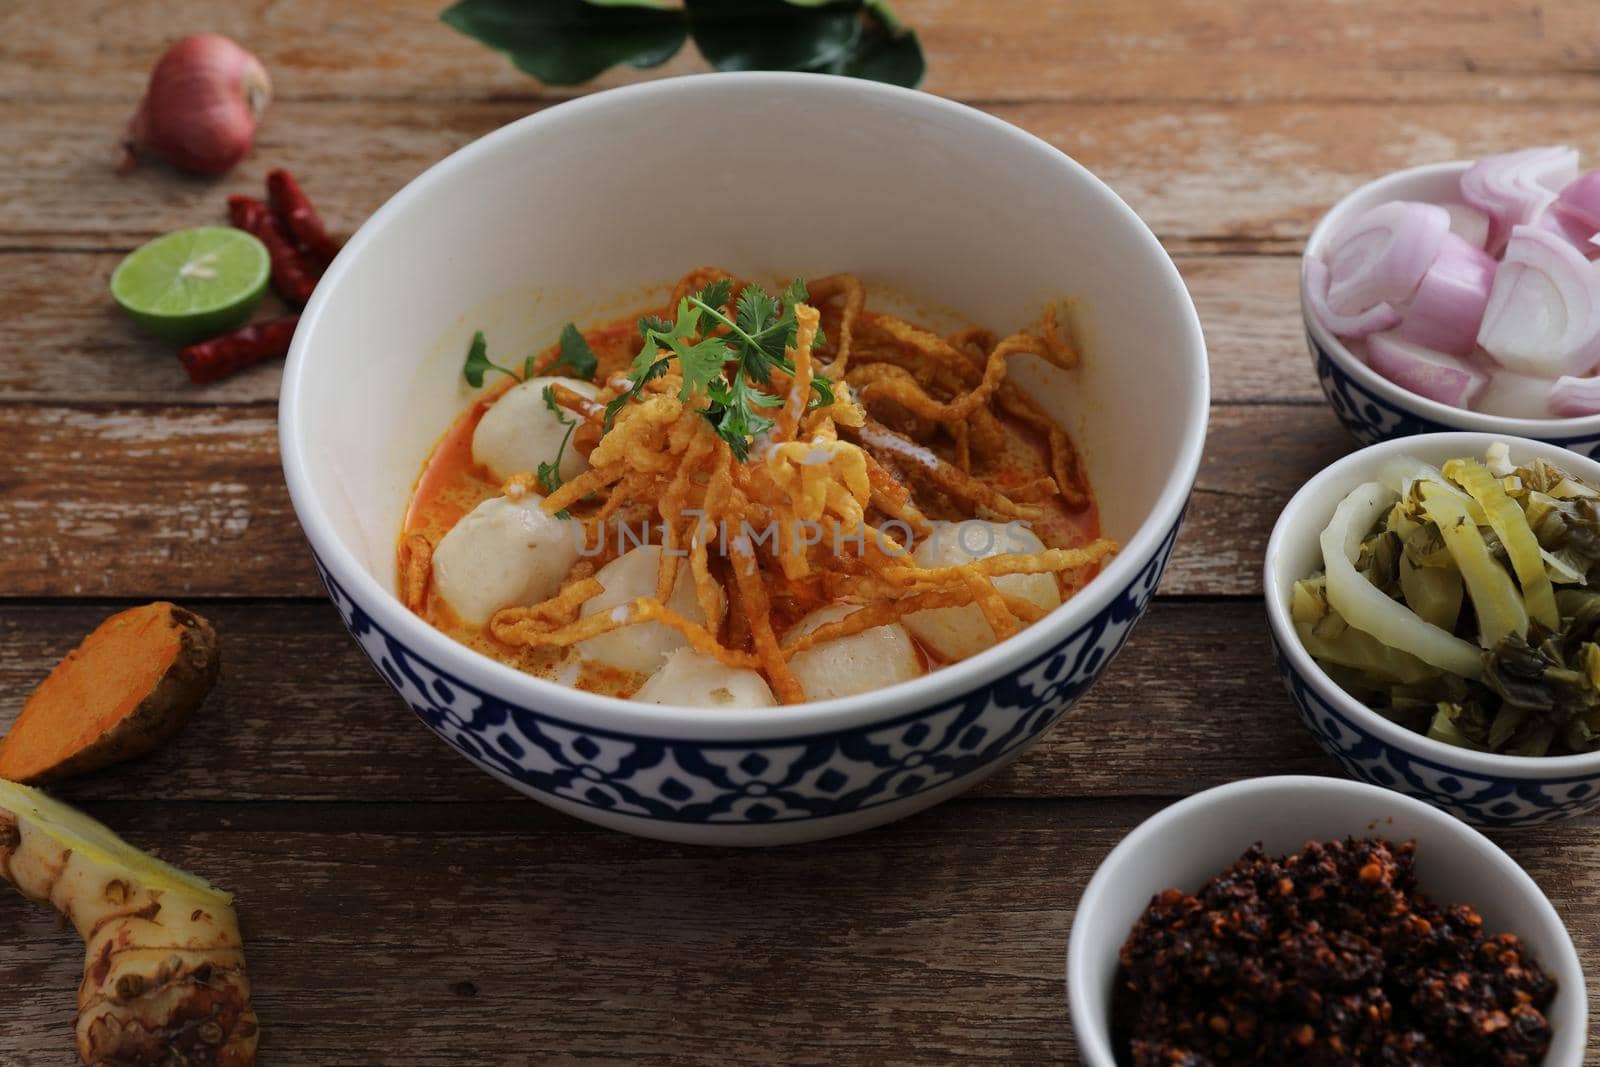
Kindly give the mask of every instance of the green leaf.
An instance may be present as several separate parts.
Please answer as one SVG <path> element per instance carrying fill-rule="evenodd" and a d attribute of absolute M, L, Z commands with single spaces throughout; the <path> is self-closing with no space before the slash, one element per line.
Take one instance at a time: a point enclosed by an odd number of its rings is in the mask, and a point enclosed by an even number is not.
<path fill-rule="evenodd" d="M 759 335 L 779 313 L 780 307 L 779 302 L 758 285 L 748 285 L 741 293 L 736 310 L 735 320 L 741 330 L 754 337 Z"/>
<path fill-rule="evenodd" d="M 685 0 L 695 44 L 708 63 L 720 70 L 809 70 L 845 60 L 862 33 L 861 0 L 841 0 L 832 3 L 797 5 L 781 0 Z"/>
<path fill-rule="evenodd" d="M 547 369 L 547 373 L 565 365 L 578 377 L 584 379 L 591 379 L 597 371 L 597 357 L 582 334 L 573 323 L 569 322 L 564 327 L 560 336 L 558 356 Z"/>
<path fill-rule="evenodd" d="M 886 0 L 865 0 L 861 32 L 853 47 L 832 61 L 811 67 L 812 71 L 860 78 L 915 88 L 921 84 L 926 72 L 926 63 L 917 37 L 893 12 Z"/>
<path fill-rule="evenodd" d="M 651 332 L 667 334 L 672 331 L 672 323 L 668 320 L 659 316 L 645 315 L 639 319 L 637 326 L 639 334 L 642 339 L 648 339 Z"/>
<path fill-rule="evenodd" d="M 487 345 L 484 333 L 480 330 L 474 333 L 463 368 L 463 378 L 474 388 L 482 387 L 486 373 L 492 370 L 505 374 L 520 381 L 522 378 L 512 371 L 494 364 L 487 356 Z"/>
<path fill-rule="evenodd" d="M 687 20 L 682 12 L 664 8 L 654 0 L 472 0 L 461 0 L 441 14 L 441 20 L 461 32 L 507 54 L 520 69 L 553 86 L 584 83 L 618 63 L 644 69 L 664 63 L 680 49 L 687 35 Z"/>
<path fill-rule="evenodd" d="M 673 348 L 678 357 L 683 378 L 683 384 L 679 398 L 686 401 L 696 394 L 706 392 L 711 384 L 722 377 L 724 368 L 728 362 L 730 351 L 725 341 L 711 337 L 692 344 L 684 340 L 674 340 Z"/>
<path fill-rule="evenodd" d="M 541 393 L 544 404 L 556 417 L 558 422 L 563 426 L 576 427 L 576 421 L 569 416 L 565 409 L 561 408 L 555 397 L 554 385 L 546 385 Z"/>
<path fill-rule="evenodd" d="M 726 306 L 731 296 L 732 290 L 732 279 L 723 278 L 705 287 L 696 295 L 697 299 L 714 309 L 719 309 Z"/>
<path fill-rule="evenodd" d="M 811 379 L 811 388 L 818 395 L 811 399 L 809 407 L 814 409 L 827 407 L 833 404 L 836 398 L 832 380 L 822 375 L 818 374 Z"/>
<path fill-rule="evenodd" d="M 553 385 L 546 385 L 542 391 L 542 397 L 546 406 L 556 417 L 559 423 L 567 428 L 553 460 L 539 463 L 536 472 L 537 480 L 546 495 L 555 492 L 563 483 L 559 469 L 566 448 L 578 424 L 556 401 Z M 556 513 L 556 517 L 565 519 L 571 517 L 567 511 L 563 510 Z"/>
<path fill-rule="evenodd" d="M 494 367 L 487 358 L 486 337 L 482 331 L 476 331 L 470 344 L 463 370 L 463 375 L 468 384 L 475 388 L 482 387 L 485 373 Z"/>

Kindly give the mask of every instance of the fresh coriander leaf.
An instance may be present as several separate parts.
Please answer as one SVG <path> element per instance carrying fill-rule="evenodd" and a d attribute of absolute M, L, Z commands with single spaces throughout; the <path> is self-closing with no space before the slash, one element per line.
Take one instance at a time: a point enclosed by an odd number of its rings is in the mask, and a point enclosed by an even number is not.
<path fill-rule="evenodd" d="M 808 297 L 803 281 L 797 279 L 784 289 L 784 302 L 755 286 L 744 288 L 730 315 L 724 310 L 731 296 L 731 283 L 718 282 L 680 301 L 674 324 L 647 316 L 638 323 L 644 344 L 630 371 L 630 390 L 607 404 L 606 429 L 628 401 L 638 396 L 646 382 L 665 371 L 671 360 L 677 359 L 683 378 L 682 399 L 703 393 L 708 401 L 701 414 L 741 461 L 747 459 L 751 438 L 771 429 L 775 422 L 769 413 L 783 405 L 784 397 L 758 387 L 769 381 L 774 365 L 795 373 L 784 349 L 793 343 L 796 328 L 794 306 Z M 820 375 L 813 379 L 813 408 L 834 402 L 833 384 Z M 727 335 L 696 338 L 704 323 L 710 333 L 724 326 Z"/>
<path fill-rule="evenodd" d="M 642 339 L 647 339 L 652 332 L 665 334 L 671 332 L 673 324 L 667 319 L 652 315 L 647 315 L 640 318 L 637 325 L 639 334 Z"/>
<path fill-rule="evenodd" d="M 474 388 L 482 387 L 486 373 L 492 370 L 505 374 L 519 381 L 523 380 L 516 372 L 503 368 L 489 360 L 487 353 L 487 346 L 485 334 L 481 330 L 474 333 L 463 368 L 463 378 Z"/>
<path fill-rule="evenodd" d="M 803 278 L 795 278 L 785 288 L 781 297 L 782 303 L 791 308 L 797 304 L 804 303 L 809 299 L 808 289 Z"/>
<path fill-rule="evenodd" d="M 811 399 L 809 407 L 813 409 L 827 407 L 833 404 L 836 398 L 832 380 L 822 375 L 815 375 L 811 380 L 811 389 L 818 395 Z"/>
<path fill-rule="evenodd" d="M 563 327 L 559 342 L 559 354 L 546 370 L 551 371 L 565 364 L 578 378 L 591 379 L 597 371 L 597 357 L 583 335 L 573 323 L 569 322 Z"/>
<path fill-rule="evenodd" d="M 609 432 L 616 417 L 629 402 L 639 396 L 645 384 L 664 373 L 670 362 L 670 357 L 664 357 L 652 363 L 648 362 L 659 350 L 648 346 L 635 361 L 635 372 L 629 377 L 633 384 L 629 391 L 622 393 L 607 403 L 604 411 L 603 432 Z M 640 361 L 644 361 L 642 369 Z"/>
<path fill-rule="evenodd" d="M 678 358 L 683 376 L 683 384 L 679 398 L 686 401 L 697 392 L 705 392 L 714 381 L 721 379 L 730 355 L 729 348 L 725 341 L 717 338 L 708 338 L 692 344 L 679 338 L 673 341 L 673 349 Z"/>
<path fill-rule="evenodd" d="M 752 336 L 758 336 L 779 312 L 779 302 L 759 286 L 751 285 L 745 288 L 740 295 L 736 310 L 736 321 L 740 328 Z"/>
<path fill-rule="evenodd" d="M 731 297 L 732 291 L 732 279 L 723 278 L 703 288 L 696 296 L 699 301 L 714 309 L 720 309 L 727 305 Z"/>
<path fill-rule="evenodd" d="M 745 387 L 745 400 L 751 407 L 770 408 L 775 409 L 783 406 L 784 402 L 783 396 Z"/>
<path fill-rule="evenodd" d="M 545 406 L 556 416 L 559 423 L 565 426 L 575 426 L 575 422 L 559 404 L 555 397 L 554 384 L 544 386 L 541 395 Z"/>
<path fill-rule="evenodd" d="M 657 66 L 673 56 L 687 38 L 688 20 L 682 11 L 665 8 L 654 0 L 534 0 L 462 0 L 440 14 L 443 22 L 509 56 L 518 68 L 551 85 L 570 85 L 588 81 L 613 65 L 624 64 L 638 68 Z"/>
<path fill-rule="evenodd" d="M 559 470 L 565 451 L 578 424 L 557 402 L 553 385 L 546 385 L 542 391 L 542 397 L 546 406 L 556 417 L 559 423 L 567 428 L 553 460 L 538 464 L 536 478 L 546 495 L 555 492 L 563 483 Z M 570 518 L 569 513 L 564 510 L 557 513 L 557 518 Z"/>
<path fill-rule="evenodd" d="M 562 483 L 559 474 L 559 462 L 540 462 L 537 469 L 537 480 L 547 496 L 556 491 Z"/>
<path fill-rule="evenodd" d="M 609 433 L 616 417 L 626 405 L 636 394 L 630 391 L 614 398 L 605 405 L 603 421 L 603 430 Z"/>
<path fill-rule="evenodd" d="M 524 359 L 522 374 L 522 380 L 527 381 L 532 375 L 534 365 L 536 361 L 536 354 L 531 354 Z"/>

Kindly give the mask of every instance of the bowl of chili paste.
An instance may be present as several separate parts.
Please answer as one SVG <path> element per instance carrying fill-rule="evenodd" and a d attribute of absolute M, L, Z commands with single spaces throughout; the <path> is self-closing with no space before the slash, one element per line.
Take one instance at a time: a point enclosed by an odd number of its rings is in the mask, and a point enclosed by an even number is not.
<path fill-rule="evenodd" d="M 1076 1034 L 1087 1064 L 1139 1066 L 1253 1064 L 1580 1064 L 1586 1033 L 1583 977 L 1570 937 L 1546 897 L 1513 860 L 1473 829 L 1416 801 L 1364 784 L 1309 776 L 1246 780 L 1198 794 L 1147 820 L 1114 850 L 1091 881 L 1075 919 L 1068 959 L 1068 992 Z"/>

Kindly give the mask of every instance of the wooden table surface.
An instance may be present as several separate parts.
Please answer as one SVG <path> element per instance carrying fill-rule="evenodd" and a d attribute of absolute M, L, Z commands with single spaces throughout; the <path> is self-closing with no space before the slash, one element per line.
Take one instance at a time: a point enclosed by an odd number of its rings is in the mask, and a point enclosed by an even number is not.
<path fill-rule="evenodd" d="M 767 851 L 717 851 L 636 840 L 558 815 L 492 781 L 431 736 L 368 666 L 321 595 L 282 483 L 275 438 L 279 367 L 263 367 L 206 390 L 188 386 L 168 347 L 140 336 L 113 308 L 104 288 L 113 265 L 135 244 L 173 228 L 221 221 L 225 194 L 258 191 L 270 166 L 294 169 L 336 227 L 351 229 L 417 172 L 471 139 L 561 98 L 435 20 L 444 0 L 258 0 L 225 6 L 195 1 L 9 0 L 0 10 L 0 493 L 0 727 L 54 662 L 101 618 L 127 603 L 170 597 L 210 615 L 224 638 L 225 679 L 180 740 L 149 758 L 73 782 L 59 790 L 138 843 L 237 892 L 269 1064 L 489 1064 L 535 1062 L 1077 1062 L 1062 989 L 1063 952 L 1078 893 L 1107 850 L 1142 818 L 1197 789 L 1269 772 L 1337 773 L 1296 720 L 1271 664 L 1258 583 L 1263 542 L 1281 505 L 1305 478 L 1352 447 L 1319 394 L 1297 321 L 1296 256 L 1319 213 L 1354 185 L 1397 167 L 1561 141 L 1600 161 L 1600 26 L 1591 0 L 1424 0 L 1331 4 L 1323 0 L 897 1 L 929 53 L 928 91 L 967 101 L 1041 136 L 1103 176 L 1155 229 L 1186 277 L 1206 328 L 1215 380 L 1210 439 L 1183 537 L 1158 599 L 1123 654 L 1073 714 L 1018 763 L 966 796 L 897 825 L 838 841 Z M 221 181 L 188 180 L 150 166 L 121 181 L 112 175 L 119 133 L 164 42 L 202 28 L 229 33 L 261 55 L 278 88 L 252 157 Z M 46 912 L 0 894 L 0 1065 L 68 1065 L 81 946 Z M 1600 819 L 1499 837 L 1540 882 L 1572 929 L 1593 984 L 1600 976 Z M 700 69 L 687 54 L 653 76 Z"/>

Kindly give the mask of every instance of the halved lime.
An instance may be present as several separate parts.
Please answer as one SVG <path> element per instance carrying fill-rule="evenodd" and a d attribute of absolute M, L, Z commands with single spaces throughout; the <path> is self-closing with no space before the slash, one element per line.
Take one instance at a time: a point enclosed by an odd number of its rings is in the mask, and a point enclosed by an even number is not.
<path fill-rule="evenodd" d="M 116 268 L 109 283 L 113 298 L 140 327 L 163 339 L 184 343 L 223 333 L 245 322 L 261 299 L 269 282 L 270 260 L 266 248 L 257 238 L 242 230 L 220 225 L 180 230 L 155 239 L 132 251 Z"/>

